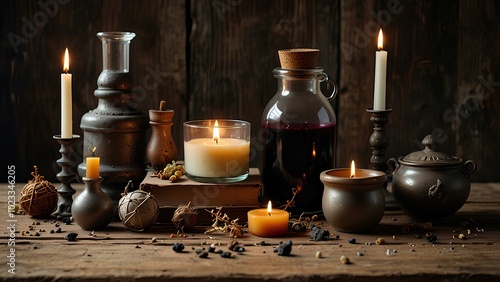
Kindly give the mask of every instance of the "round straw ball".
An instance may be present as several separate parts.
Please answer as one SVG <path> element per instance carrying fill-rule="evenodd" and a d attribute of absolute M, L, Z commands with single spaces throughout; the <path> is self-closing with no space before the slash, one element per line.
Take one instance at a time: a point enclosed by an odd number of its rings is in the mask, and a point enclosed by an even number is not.
<path fill-rule="evenodd" d="M 284 69 L 309 69 L 316 68 L 318 60 L 320 49 L 302 48 L 298 48 L 296 49 L 287 49 L 279 50 L 278 53 L 280 61 L 281 67 Z"/>
<path fill-rule="evenodd" d="M 149 228 L 155 223 L 159 213 L 159 205 L 156 199 L 150 193 L 140 190 L 136 190 L 125 195 L 120 199 L 118 207 L 118 214 L 123 224 L 128 228 L 134 231 L 143 231 Z"/>
<path fill-rule="evenodd" d="M 56 210 L 58 199 L 58 194 L 56 188 L 49 182 L 45 180 L 32 181 L 26 184 L 23 188 L 21 192 L 21 196 L 19 200 L 19 204 L 25 212 L 35 218 L 43 218 L 48 216 Z"/>

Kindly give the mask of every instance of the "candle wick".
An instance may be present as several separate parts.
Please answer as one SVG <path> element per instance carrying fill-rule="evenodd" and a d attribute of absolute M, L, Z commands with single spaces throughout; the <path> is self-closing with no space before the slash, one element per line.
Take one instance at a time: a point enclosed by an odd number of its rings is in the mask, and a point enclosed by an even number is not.
<path fill-rule="evenodd" d="M 219 143 L 219 139 L 218 138 L 214 138 L 214 140 L 217 146 Z"/>
<path fill-rule="evenodd" d="M 351 174 L 350 178 L 354 178 L 356 176 L 352 175 Z"/>
<path fill-rule="evenodd" d="M 271 213 L 268 212 L 268 216 L 271 216 Z"/>
<path fill-rule="evenodd" d="M 92 153 L 92 157 L 96 157 L 95 156 L 96 147 L 92 148 L 89 148 L 90 152 Z"/>

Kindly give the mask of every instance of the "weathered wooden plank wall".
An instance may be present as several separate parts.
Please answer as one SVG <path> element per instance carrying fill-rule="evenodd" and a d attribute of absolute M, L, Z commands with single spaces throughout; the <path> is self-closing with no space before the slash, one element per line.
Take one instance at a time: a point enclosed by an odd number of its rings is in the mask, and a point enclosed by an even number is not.
<path fill-rule="evenodd" d="M 224 1 L 194 1 L 191 9 L 192 25 L 190 39 L 190 92 L 189 119 L 218 118 L 231 118 L 248 120 L 252 125 L 252 164 L 259 165 L 261 149 L 258 145 L 262 112 L 267 103 L 276 92 L 278 82 L 271 71 L 279 65 L 277 50 L 286 48 L 309 47 L 319 48 L 321 52 L 318 64 L 337 82 L 338 62 L 339 16 L 338 1 L 268 1 L 264 0 L 254 1 Z"/>
<path fill-rule="evenodd" d="M 64 47 L 70 48 L 73 78 L 74 132 L 80 135 L 79 123 L 82 115 L 98 103 L 93 94 L 102 65 L 100 42 L 95 35 L 100 30 L 129 30 L 137 34 L 131 45 L 131 72 L 135 80 L 134 102 L 145 114 L 163 99 L 176 111 L 173 131 L 178 147 L 182 146 L 182 122 L 186 120 L 212 117 L 245 119 L 251 122 L 254 140 L 258 140 L 262 110 L 276 90 L 276 81 L 271 70 L 279 64 L 276 51 L 281 48 L 298 47 L 316 47 L 321 49 L 319 65 L 340 85 L 341 92 L 334 104 L 338 121 L 337 166 L 345 166 L 354 158 L 362 167 L 367 167 L 370 155 L 368 140 L 373 128 L 365 109 L 372 106 L 374 58 L 377 31 L 382 26 L 385 37 L 385 49 L 389 52 L 387 105 L 393 109 L 388 127 L 391 145 L 388 149 L 388 156 L 403 155 L 418 149 L 419 140 L 432 132 L 442 151 L 477 161 L 479 170 L 471 178 L 476 181 L 500 181 L 500 174 L 496 168 L 500 103 L 498 96 L 500 81 L 500 41 L 499 37 L 500 5 L 494 0 L 479 2 L 473 0 L 451 1 L 360 1 L 253 1 L 231 0 L 193 1 L 71 1 L 55 0 L 39 1 L 11 1 L 2 2 L 1 51 L 1 125 L 5 133 L 0 140 L 2 167 L 15 163 L 19 182 L 27 180 L 33 163 L 39 165 L 41 172 L 54 182 L 56 169 L 54 161 L 59 158 L 58 147 L 51 136 L 59 133 L 59 77 Z M 253 142 L 253 165 L 259 165 L 259 147 Z M 74 156 L 81 156 L 82 143 Z"/>
<path fill-rule="evenodd" d="M 146 116 L 149 109 L 158 108 L 160 100 L 167 100 L 168 106 L 177 110 L 174 119 L 174 131 L 179 143 L 181 139 L 182 124 L 186 116 L 186 33 L 186 1 L 148 1 L 147 5 L 137 1 L 54 1 L 9 1 L 11 11 L 3 11 L 7 14 L 11 13 L 16 16 L 6 17 L 6 26 L 10 27 L 2 36 L 5 63 L 1 68 L 9 68 L 2 78 L 7 81 L 6 91 L 2 93 L 2 97 L 9 97 L 7 107 L 11 112 L 7 118 L 10 122 L 16 122 L 16 128 L 9 131 L 9 137 L 18 145 L 17 150 L 7 151 L 9 163 L 17 165 L 17 176 L 19 181 L 28 179 L 35 163 L 47 178 L 56 181 L 55 176 L 59 169 L 54 161 L 60 158 L 58 145 L 51 137 L 60 132 L 60 77 L 64 48 L 68 46 L 70 53 L 70 71 L 73 75 L 73 133 L 82 135 L 79 125 L 82 115 L 97 106 L 97 99 L 93 94 L 97 86 L 97 78 L 102 70 L 102 54 L 101 41 L 95 36 L 98 31 L 134 31 L 136 35 L 131 44 L 130 61 L 130 71 L 134 78 L 135 86 L 133 90 L 132 101 Z M 76 153 L 77 163 L 81 162 L 84 138 L 80 138 Z M 24 38 L 19 44 L 10 44 L 9 33 L 11 37 Z M 40 3 L 51 3 L 46 9 Z M 33 23 L 33 29 L 26 22 Z"/>

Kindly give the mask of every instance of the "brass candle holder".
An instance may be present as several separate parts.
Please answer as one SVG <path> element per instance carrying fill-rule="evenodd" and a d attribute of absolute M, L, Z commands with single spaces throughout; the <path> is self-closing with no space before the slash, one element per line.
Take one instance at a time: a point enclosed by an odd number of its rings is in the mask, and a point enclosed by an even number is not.
<path fill-rule="evenodd" d="M 55 217 L 72 217 L 71 207 L 73 202 L 72 196 L 76 191 L 71 186 L 71 182 L 74 181 L 77 175 L 73 170 L 73 168 L 75 165 L 75 160 L 72 156 L 73 151 L 73 144 L 81 137 L 78 135 L 74 135 L 70 138 L 62 138 L 61 135 L 54 135 L 53 137 L 61 146 L 59 152 L 61 153 L 62 157 L 55 162 L 61 167 L 61 171 L 55 177 L 63 184 L 57 190 L 59 196 L 58 199 L 57 210 L 51 214 Z"/>
<path fill-rule="evenodd" d="M 389 115 L 392 111 L 392 109 L 380 110 L 374 110 L 370 108 L 365 111 L 371 114 L 370 121 L 374 123 L 373 132 L 368 140 L 372 150 L 372 154 L 370 160 L 371 168 L 386 173 L 387 177 L 387 186 L 384 190 L 385 200 L 385 210 L 393 210 L 400 209 L 394 198 L 393 194 L 390 192 L 391 188 L 391 181 L 392 177 L 387 168 L 386 148 L 389 146 L 389 139 L 385 128 L 386 124 L 389 120 Z"/>

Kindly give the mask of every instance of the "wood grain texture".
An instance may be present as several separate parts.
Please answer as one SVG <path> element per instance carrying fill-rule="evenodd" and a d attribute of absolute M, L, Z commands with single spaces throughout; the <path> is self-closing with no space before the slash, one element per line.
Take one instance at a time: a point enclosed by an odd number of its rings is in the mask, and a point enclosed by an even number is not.
<path fill-rule="evenodd" d="M 310 241 L 310 232 L 291 233 L 279 238 L 259 238 L 247 233 L 244 238 L 236 239 L 247 250 L 242 254 L 233 253 L 233 258 L 225 259 L 214 253 L 210 253 L 207 259 L 197 258 L 195 249 L 208 248 L 213 242 L 217 249 L 227 251 L 228 235 L 216 233 L 204 236 L 205 227 L 198 227 L 185 238 L 170 238 L 170 234 L 175 232 L 173 226 L 154 226 L 146 232 L 132 232 L 118 222 L 113 222 L 104 230 L 95 232 L 95 238 L 75 224 L 66 225 L 61 223 L 62 233 L 50 233 L 56 226 L 51 220 L 33 219 L 25 215 L 16 215 L 16 274 L 16 281 L 110 281 L 193 281 L 332 281 L 498 281 L 500 274 L 498 267 L 500 236 L 500 205 L 499 201 L 500 187 L 498 183 L 479 184 L 473 183 L 469 200 L 457 214 L 452 222 L 434 225 L 432 231 L 438 238 L 432 245 L 424 238 L 416 238 L 413 232 L 405 234 L 401 228 L 411 222 L 401 211 L 387 212 L 379 225 L 371 232 L 364 234 L 349 234 L 335 231 L 324 221 L 316 223 L 341 237 L 319 242 Z M 277 256 L 273 251 L 280 241 L 293 240 L 292 256 Z M 23 236 L 21 231 L 26 231 L 34 220 L 36 229 L 46 229 L 38 236 Z M 0 239 L 6 242 L 10 237 L 6 219 L 0 222 Z M 3 183 L 0 187 L 0 208 L 6 210 L 7 188 Z M 0 281 L 12 281 L 5 263 L 0 266 Z M 172 244 L 182 242 L 186 247 L 183 253 L 172 252 Z M 78 233 L 77 242 L 68 242 L 63 237 L 70 232 Z M 453 238 L 454 230 L 467 234 L 467 240 Z M 342 255 L 347 256 L 352 264 L 343 265 L 339 259 Z M 462 223 L 472 222 L 470 235 Z M 382 236 L 387 242 L 383 245 L 373 243 Z M 10 252 L 5 245 L 1 250 L 6 257 Z M 348 244 L 348 238 L 356 238 L 356 244 Z M 315 258 L 317 250 L 322 252 L 322 259 Z M 80 193 L 83 185 L 77 184 L 74 188 Z M 264 240 L 270 245 L 264 246 L 258 245 Z M 477 232 L 476 227 L 483 228 L 485 232 Z M 387 250 L 393 251 L 392 255 L 387 255 Z M 151 242 L 153 237 L 157 238 L 156 242 Z M 358 251 L 364 256 L 357 256 Z"/>
<path fill-rule="evenodd" d="M 371 151 L 369 141 L 370 134 L 372 133 L 373 125 L 370 121 L 370 115 L 364 110 L 373 107 L 373 87 L 374 71 L 374 60 L 376 47 L 374 41 L 378 32 L 378 24 L 369 15 L 374 9 L 374 1 L 345 1 L 341 6 L 341 20 L 340 63 L 341 67 L 340 76 L 340 83 L 339 106 L 338 110 L 339 118 L 337 144 L 337 167 L 349 167 L 351 160 L 355 160 L 357 167 L 370 168 Z"/>
<path fill-rule="evenodd" d="M 365 109 L 372 106 L 376 32 L 382 26 L 385 37 L 385 48 L 389 53 L 387 92 L 387 106 L 393 108 L 387 128 L 390 141 L 387 157 L 398 157 L 419 149 L 421 138 L 433 133 L 439 151 L 476 161 L 479 169 L 472 175 L 472 181 L 500 181 L 500 175 L 496 169 L 500 106 L 499 91 L 500 40 L 497 35 L 500 21 L 499 5 L 493 0 L 482 3 L 473 0 L 447 1 L 410 0 L 352 1 L 219 0 L 201 1 L 182 0 L 141 2 L 126 0 L 59 1 L 46 12 L 39 1 L 11 0 L 2 3 L 1 50 L 1 125 L 6 138 L 0 138 L 1 167 L 14 163 L 19 181 L 28 181 L 33 164 L 38 165 L 42 174 L 52 181 L 59 170 L 54 161 L 60 157 L 59 147 L 52 137 L 60 131 L 60 75 L 64 48 L 69 47 L 73 77 L 74 133 L 82 134 L 79 126 L 82 115 L 97 106 L 97 99 L 93 96 L 97 78 L 102 69 L 101 43 L 95 34 L 100 31 L 112 30 L 133 31 L 138 35 L 131 42 L 130 65 L 135 84 L 133 102 L 145 115 L 149 109 L 157 108 L 160 100 L 167 100 L 168 106 L 176 111 L 173 134 L 182 159 L 182 123 L 189 119 L 214 118 L 237 118 L 252 122 L 252 166 L 260 165 L 260 119 L 264 107 L 277 90 L 272 70 L 279 65 L 277 49 L 294 47 L 315 47 L 321 49 L 319 64 L 340 87 L 341 93 L 333 103 L 338 119 L 337 167 L 345 167 L 353 158 L 362 167 L 368 167 L 370 152 L 368 141 L 373 126 Z M 84 142 L 79 142 L 74 156 L 80 161 Z"/>
<path fill-rule="evenodd" d="M 457 72 L 457 93 L 450 114 L 450 125 L 453 129 L 457 148 L 456 152 L 459 156 L 476 161 L 478 169 L 472 179 L 491 180 L 500 175 L 496 162 L 498 158 L 498 144 L 500 144 L 500 121 L 499 117 L 500 109 L 500 55 L 499 51 L 500 41 L 499 35 L 500 7 L 497 1 L 487 1 L 478 6 L 470 1 L 461 1 L 459 13 L 459 27 L 458 48 L 459 52 Z"/>
<path fill-rule="evenodd" d="M 192 28 L 190 38 L 190 78 L 189 119 L 220 118 L 243 119 L 252 123 L 252 166 L 260 165 L 260 148 L 258 144 L 260 133 L 262 112 L 266 104 L 276 92 L 277 82 L 272 73 L 272 69 L 279 66 L 277 51 L 286 48 L 309 47 L 321 49 L 318 65 L 323 67 L 335 82 L 338 71 L 337 50 L 338 26 L 338 1 L 235 1 L 217 0 L 215 1 L 191 1 Z"/>
<path fill-rule="evenodd" d="M 456 87 L 457 59 L 459 55 L 456 43 L 458 37 L 456 23 L 456 18 L 458 10 L 458 3 L 452 2 L 416 1 L 418 2 L 404 2 L 401 13 L 391 23 L 389 31 L 389 50 L 392 59 L 389 69 L 389 84 L 388 102 L 394 109 L 391 119 L 389 129 L 391 144 L 398 144 L 389 148 L 389 154 L 394 157 L 405 155 L 411 152 L 423 149 L 422 140 L 427 134 L 432 134 L 437 150 L 452 155 L 456 154 L 454 140 L 443 116 L 456 94 Z"/>
<path fill-rule="evenodd" d="M 95 35 L 100 31 L 133 31 L 137 36 L 131 41 L 130 56 L 130 71 L 134 79 L 135 86 L 132 93 L 132 106 L 140 110 L 146 115 L 149 109 L 158 109 L 160 100 L 167 100 L 167 107 L 175 110 L 173 131 L 176 143 L 181 145 L 182 122 L 186 119 L 187 112 L 185 96 L 187 92 L 186 75 L 186 17 L 184 1 L 150 1 L 147 6 L 135 1 L 70 1 L 52 7 L 53 13 L 47 13 L 47 21 L 34 29 L 33 34 L 25 35 L 31 38 L 24 44 L 20 44 L 19 50 L 11 60 L 11 71 L 9 85 L 14 112 L 10 117 L 17 125 L 17 134 L 11 134 L 18 146 L 15 158 L 11 162 L 17 165 L 18 179 L 28 179 L 29 172 L 34 164 L 38 165 L 42 174 L 53 182 L 59 169 L 55 163 L 56 159 L 60 158 L 59 147 L 52 137 L 60 132 L 60 77 L 64 48 L 68 46 L 70 53 L 70 71 L 73 75 L 73 133 L 82 135 L 80 128 L 80 121 L 83 114 L 97 106 L 98 99 L 92 94 L 97 87 L 97 78 L 102 70 L 102 53 L 101 42 Z M 17 14 L 15 30 L 10 31 L 22 36 L 25 29 L 22 22 L 29 21 L 36 25 L 37 16 L 45 12 L 37 2 L 29 1 L 16 1 L 16 5 L 10 9 Z M 77 143 L 74 156 L 78 163 L 82 161 L 83 138 Z"/>

